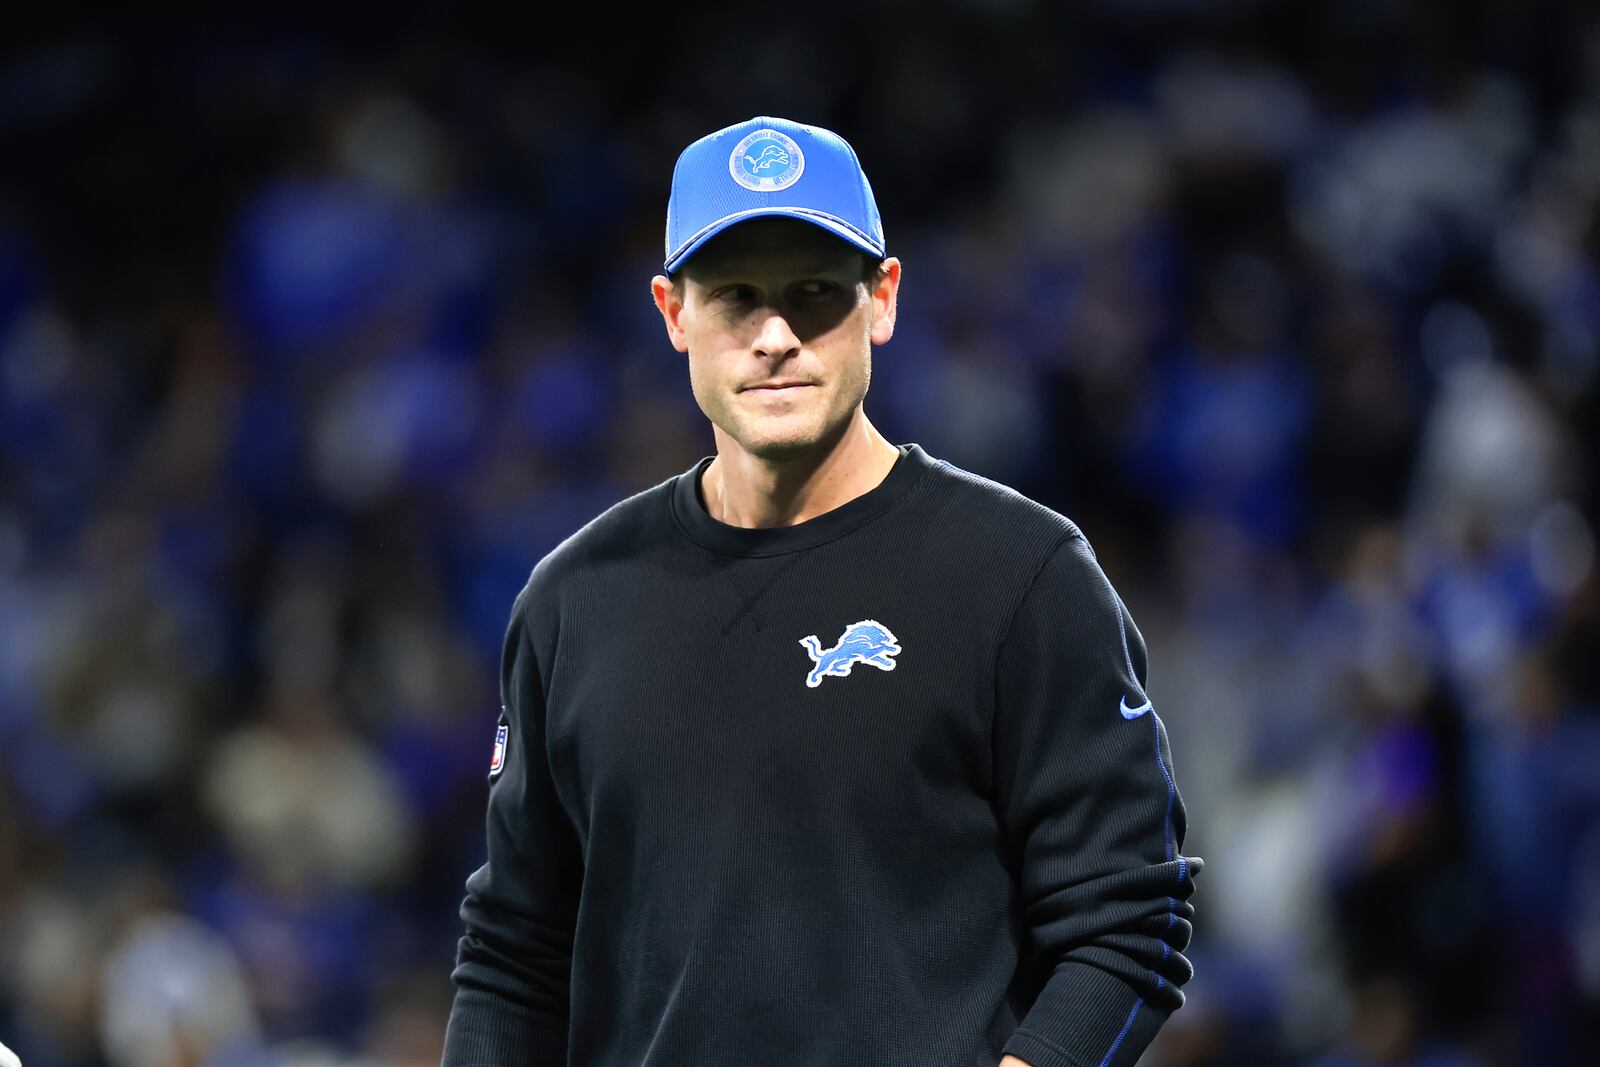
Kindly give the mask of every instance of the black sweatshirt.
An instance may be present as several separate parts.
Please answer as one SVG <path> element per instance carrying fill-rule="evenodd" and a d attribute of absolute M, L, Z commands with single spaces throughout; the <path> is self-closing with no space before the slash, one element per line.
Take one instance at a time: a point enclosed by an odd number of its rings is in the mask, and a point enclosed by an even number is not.
<path fill-rule="evenodd" d="M 514 604 L 502 661 L 502 734 L 489 787 L 486 864 L 467 879 L 445 1067 L 710 1067 L 751 1064 L 803 1067 L 995 1067 L 1006 1052 L 1039 1067 L 1131 1065 L 1184 996 L 1196 858 L 1181 856 L 1186 821 L 1164 728 L 1145 696 L 1145 643 L 1076 526 L 1057 512 L 908 445 L 880 486 L 800 525 L 749 530 L 713 520 L 698 494 L 707 456 L 688 471 L 613 506 L 541 560 Z"/>

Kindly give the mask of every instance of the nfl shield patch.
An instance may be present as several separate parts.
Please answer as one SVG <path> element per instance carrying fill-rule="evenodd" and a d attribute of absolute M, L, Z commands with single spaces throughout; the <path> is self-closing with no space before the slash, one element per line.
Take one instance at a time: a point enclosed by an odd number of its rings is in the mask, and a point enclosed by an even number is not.
<path fill-rule="evenodd" d="M 496 776 L 504 769 L 509 729 L 508 724 L 500 724 L 497 729 L 489 773 L 491 778 Z"/>

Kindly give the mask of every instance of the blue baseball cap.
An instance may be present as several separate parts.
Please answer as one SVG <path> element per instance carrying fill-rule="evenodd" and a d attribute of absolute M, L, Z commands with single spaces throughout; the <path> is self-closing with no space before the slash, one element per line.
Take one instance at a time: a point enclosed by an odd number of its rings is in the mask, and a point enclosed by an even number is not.
<path fill-rule="evenodd" d="M 879 259 L 886 255 L 882 225 L 872 189 L 852 147 L 838 133 L 777 117 L 761 116 L 724 128 L 697 140 L 684 149 L 675 165 L 667 214 L 664 271 L 669 274 L 712 238 L 734 224 L 762 217 L 790 217 L 814 223 Z"/>

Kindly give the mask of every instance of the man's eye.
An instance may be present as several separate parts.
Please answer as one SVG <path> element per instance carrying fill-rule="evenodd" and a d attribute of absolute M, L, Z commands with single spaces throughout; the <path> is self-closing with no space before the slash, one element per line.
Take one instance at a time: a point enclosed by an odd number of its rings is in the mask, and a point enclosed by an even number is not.
<path fill-rule="evenodd" d="M 830 282 L 817 280 L 802 283 L 800 287 L 803 294 L 809 297 L 822 297 L 830 295 L 837 290 L 837 286 Z"/>
<path fill-rule="evenodd" d="M 716 295 L 719 300 L 737 303 L 745 303 L 753 297 L 753 291 L 750 287 L 741 285 L 727 286 Z"/>

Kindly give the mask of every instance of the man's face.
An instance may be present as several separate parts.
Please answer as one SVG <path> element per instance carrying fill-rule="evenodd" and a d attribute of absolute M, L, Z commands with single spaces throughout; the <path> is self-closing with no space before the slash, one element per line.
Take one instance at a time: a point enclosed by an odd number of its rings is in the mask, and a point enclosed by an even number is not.
<path fill-rule="evenodd" d="M 683 269 L 677 292 L 664 276 L 656 276 L 651 286 L 674 347 L 688 355 L 692 390 L 702 410 L 718 430 L 754 456 L 778 461 L 832 446 L 862 402 L 870 382 L 870 345 L 885 343 L 892 334 L 900 264 L 886 260 L 886 278 L 875 287 L 862 282 L 862 253 L 811 223 L 785 218 L 762 218 L 733 226 L 696 252 Z"/>

